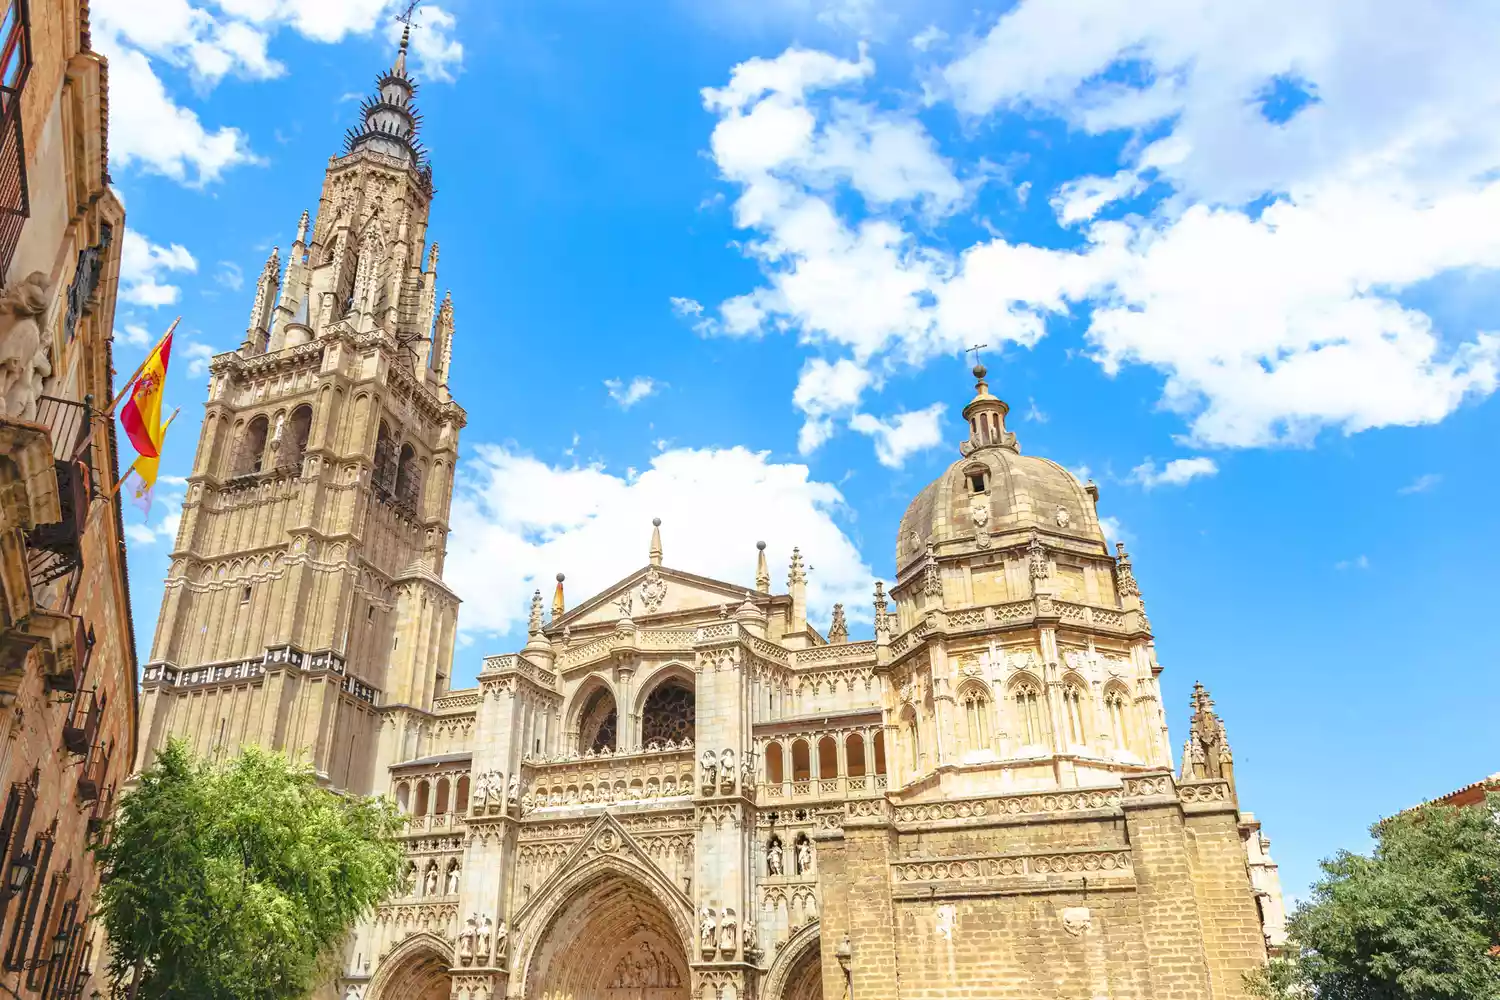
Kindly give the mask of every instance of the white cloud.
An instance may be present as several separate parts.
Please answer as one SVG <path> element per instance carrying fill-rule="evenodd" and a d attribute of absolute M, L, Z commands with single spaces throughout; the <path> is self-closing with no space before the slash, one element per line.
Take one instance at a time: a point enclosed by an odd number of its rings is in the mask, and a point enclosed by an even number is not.
<path fill-rule="evenodd" d="M 156 521 L 133 521 L 134 514 L 127 514 L 124 532 L 129 540 L 138 545 L 152 545 L 159 541 L 170 543 L 175 540 L 181 520 L 181 510 L 186 490 L 186 480 L 181 477 L 160 475 L 153 491 L 150 514 L 159 515 Z M 132 495 L 139 481 L 132 476 L 130 481 L 121 488 Z M 133 511 L 139 511 L 133 500 L 126 508 Z"/>
<path fill-rule="evenodd" d="M 804 455 L 812 454 L 834 434 L 833 416 L 854 410 L 863 392 L 872 382 L 872 374 L 849 359 L 841 359 L 831 364 L 824 358 L 812 358 L 803 368 L 793 396 L 794 405 L 804 414 L 805 420 L 799 435 L 799 452 Z"/>
<path fill-rule="evenodd" d="M 145 347 L 153 344 L 153 337 L 150 331 L 143 325 L 134 323 L 126 323 L 119 329 L 125 343 L 134 347 Z"/>
<path fill-rule="evenodd" d="M 166 276 L 176 273 L 196 273 L 198 263 L 185 247 L 175 243 L 165 246 L 155 244 L 135 230 L 126 228 L 121 254 L 120 297 L 124 302 L 147 307 L 157 307 L 178 302 L 181 288 L 163 281 Z"/>
<path fill-rule="evenodd" d="M 539 586 L 548 592 L 555 573 L 564 571 L 570 607 L 646 564 L 652 517 L 661 517 L 666 565 L 753 588 L 757 540 L 765 540 L 776 561 L 786 560 L 795 544 L 814 568 L 809 580 L 809 605 L 815 618 L 825 620 L 834 601 L 845 602 L 855 620 L 867 620 L 873 574 L 837 521 L 844 511 L 844 498 L 833 485 L 812 480 L 805 465 L 772 463 L 766 455 L 741 448 L 668 450 L 655 455 L 646 470 L 620 475 L 601 465 L 558 467 L 495 445 L 482 444 L 461 468 L 453 508 L 453 539 L 445 577 L 464 600 L 460 626 L 470 633 L 504 634 L 525 621 L 530 593 Z"/>
<path fill-rule="evenodd" d="M 883 420 L 866 413 L 855 414 L 850 421 L 850 429 L 873 437 L 877 458 L 881 464 L 893 468 L 900 468 L 911 454 L 943 444 L 944 439 L 942 420 L 947 404 L 937 403 L 922 410 L 897 413 L 890 418 Z"/>
<path fill-rule="evenodd" d="M 1149 490 L 1158 486 L 1177 486 L 1184 485 L 1194 479 L 1216 475 L 1219 470 L 1214 460 L 1205 456 L 1191 458 L 1173 459 L 1159 470 L 1153 461 L 1148 460 L 1132 469 L 1129 479 Z"/>
<path fill-rule="evenodd" d="M 1048 414 L 1041 410 L 1032 396 L 1029 400 L 1028 408 L 1022 417 L 1027 421 L 1042 424 L 1047 423 L 1050 418 Z"/>
<path fill-rule="evenodd" d="M 929 102 L 951 100 L 963 113 L 1061 119 L 1077 131 L 1127 133 L 1120 162 L 1093 175 L 1063 177 L 1048 197 L 1060 224 L 1076 228 L 1078 243 L 1061 250 L 994 239 L 957 249 L 934 227 L 966 202 L 965 176 L 980 176 L 983 164 L 950 164 L 913 113 L 893 106 L 886 79 L 874 104 L 873 62 L 800 49 L 736 66 L 726 87 L 704 91 L 706 106 L 718 115 L 711 148 L 722 177 L 736 187 L 735 223 L 755 235 L 742 245 L 765 275 L 759 286 L 720 304 L 712 319 L 726 335 L 788 330 L 826 355 L 831 346 L 887 375 L 975 342 L 1036 344 L 1055 317 L 1084 313 L 1089 354 L 1111 375 L 1128 365 L 1150 365 L 1163 377 L 1162 405 L 1183 419 L 1189 444 L 1237 447 L 1311 443 L 1320 432 L 1433 423 L 1500 384 L 1500 331 L 1435 329 L 1433 318 L 1401 300 L 1402 290 L 1455 269 L 1500 281 L 1500 105 L 1490 99 L 1500 80 L 1487 40 L 1500 28 L 1500 8 L 1475 0 L 1417 8 L 1392 0 L 1357 10 L 1334 0 L 1275 0 L 1251 7 L 1176 0 L 1050 2 L 1021 0 L 979 41 L 926 84 Z"/>
<path fill-rule="evenodd" d="M 921 52 L 925 52 L 944 41 L 948 38 L 948 34 L 935 24 L 928 26 L 910 39 L 911 46 Z"/>
<path fill-rule="evenodd" d="M 215 282 L 233 291 L 239 291 L 243 286 L 243 269 L 237 264 L 230 261 L 220 261 L 215 276 Z"/>
<path fill-rule="evenodd" d="M 217 180 L 226 168 L 255 161 L 243 132 L 234 127 L 223 127 L 210 131 L 203 126 L 196 112 L 175 104 L 144 54 L 132 48 L 112 48 L 103 40 L 100 48 L 110 58 L 110 150 L 112 163 L 124 167 L 133 164 L 183 183 L 201 185 Z"/>
<path fill-rule="evenodd" d="M 182 350 L 182 356 L 187 359 L 187 372 L 190 376 L 197 377 L 207 374 L 209 363 L 216 352 L 212 347 L 201 343 L 188 342 Z"/>
<path fill-rule="evenodd" d="M 92 9 L 95 44 L 111 61 L 111 152 L 119 166 L 135 165 L 197 187 L 217 180 L 229 167 L 257 161 L 242 130 L 231 126 L 205 128 L 196 112 L 180 104 L 168 89 L 154 60 L 188 71 L 201 95 L 229 76 L 255 81 L 282 76 L 287 68 L 269 55 L 269 44 L 275 33 L 284 27 L 315 42 L 336 43 L 351 35 L 369 35 L 383 24 L 399 35 L 393 16 L 403 5 L 395 0 L 216 0 L 212 5 L 194 6 L 187 0 L 152 0 L 150 16 L 142 16 L 139 0 L 97 0 Z M 421 10 L 411 44 L 412 67 L 419 78 L 452 81 L 462 61 L 463 47 L 455 38 L 457 19 L 442 7 L 428 5 Z"/>
<path fill-rule="evenodd" d="M 1429 492 L 1442 482 L 1442 475 L 1429 473 L 1420 475 L 1410 483 L 1397 490 L 1398 495 L 1408 495 Z"/>
<path fill-rule="evenodd" d="M 1363 570 L 1368 570 L 1370 566 L 1370 561 L 1366 555 L 1362 554 L 1350 560 L 1342 560 L 1335 563 L 1335 569 L 1341 571 L 1352 569 Z"/>
<path fill-rule="evenodd" d="M 1104 516 L 1099 519 L 1101 529 L 1108 543 L 1124 542 L 1128 543 L 1133 536 L 1123 526 L 1118 517 L 1112 516 Z"/>
<path fill-rule="evenodd" d="M 665 385 L 647 376 L 636 376 L 627 383 L 617 378 L 603 380 L 609 395 L 622 409 L 628 409 L 657 392 Z"/>

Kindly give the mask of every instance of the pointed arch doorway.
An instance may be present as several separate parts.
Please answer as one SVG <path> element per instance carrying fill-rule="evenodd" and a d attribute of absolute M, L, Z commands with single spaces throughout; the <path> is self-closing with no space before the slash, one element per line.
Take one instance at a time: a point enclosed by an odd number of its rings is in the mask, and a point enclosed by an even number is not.
<path fill-rule="evenodd" d="M 628 874 L 610 870 L 573 893 L 552 917 L 530 959 L 524 995 L 527 1000 L 689 1000 L 690 976 L 682 933 L 660 900 Z"/>
<path fill-rule="evenodd" d="M 367 996 L 369 1000 L 449 1000 L 451 989 L 449 969 L 451 961 L 450 948 L 446 942 L 434 935 L 423 933 L 403 941 L 382 961 L 380 970 L 372 981 Z"/>

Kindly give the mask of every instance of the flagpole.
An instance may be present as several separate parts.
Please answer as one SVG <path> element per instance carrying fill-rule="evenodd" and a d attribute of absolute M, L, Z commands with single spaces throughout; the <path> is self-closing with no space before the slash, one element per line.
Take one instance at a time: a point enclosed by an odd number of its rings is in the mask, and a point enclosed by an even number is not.
<path fill-rule="evenodd" d="M 173 332 L 179 323 L 181 317 L 177 317 L 158 343 L 145 357 L 140 365 L 125 383 L 123 388 L 110 404 L 108 408 L 103 411 L 103 415 L 111 416 L 116 407 L 129 391 L 131 387 L 160 347 Z"/>
<path fill-rule="evenodd" d="M 112 499 L 116 494 L 124 483 L 134 471 L 134 462 L 132 465 L 114 486 L 111 490 L 106 499 Z M 161 428 L 161 433 L 164 441 L 165 433 L 180 411 L 180 406 L 177 407 L 163 424 Z"/>

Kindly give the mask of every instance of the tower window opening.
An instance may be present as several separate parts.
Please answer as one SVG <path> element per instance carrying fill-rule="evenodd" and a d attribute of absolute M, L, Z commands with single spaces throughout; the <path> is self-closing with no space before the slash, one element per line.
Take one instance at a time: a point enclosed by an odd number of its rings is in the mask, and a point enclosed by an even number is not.
<path fill-rule="evenodd" d="M 971 492 L 975 494 L 980 494 L 986 491 L 987 485 L 987 478 L 985 472 L 981 471 L 971 471 L 969 474 L 969 480 Z"/>
<path fill-rule="evenodd" d="M 252 589 L 250 585 L 245 585 L 241 592 L 240 603 L 244 604 L 250 601 Z"/>

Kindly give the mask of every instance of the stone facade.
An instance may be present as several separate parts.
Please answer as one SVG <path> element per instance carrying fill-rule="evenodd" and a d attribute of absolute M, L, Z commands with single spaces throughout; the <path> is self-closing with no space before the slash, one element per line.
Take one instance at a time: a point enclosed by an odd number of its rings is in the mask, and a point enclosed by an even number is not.
<path fill-rule="evenodd" d="M 124 214 L 109 186 L 106 152 L 107 65 L 90 47 L 87 5 L 73 0 L 32 0 L 27 4 L 0 2 L 0 47 L 7 55 L 0 114 L 0 531 L 0 879 L 0 992 L 29 998 L 86 995 L 90 972 L 100 964 L 88 916 L 98 876 L 87 844 L 107 815 L 136 750 L 135 661 L 119 497 L 110 491 L 119 474 L 116 441 L 105 410 L 113 395 L 111 338 Z"/>
<path fill-rule="evenodd" d="M 1239 811 L 1227 732 L 1199 688 L 1181 774 L 1174 774 L 1150 626 L 1128 556 L 1108 549 L 1096 509 L 1099 492 L 1054 463 L 1022 455 L 980 368 L 960 460 L 918 496 L 900 525 L 895 586 L 874 585 L 875 639 L 851 642 L 841 607 L 826 637 L 809 624 L 805 564 L 791 552 L 785 592 L 775 594 L 763 545 L 749 587 L 668 567 L 658 522 L 639 571 L 570 608 L 560 575 L 550 603 L 535 592 L 525 648 L 485 659 L 475 688 L 448 690 L 455 598 L 440 582 L 460 410 L 447 394 L 452 309 L 435 307 L 432 251 L 419 267 L 431 181 L 416 147 L 402 55 L 329 172 L 311 239 L 305 219 L 284 271 L 275 253 L 262 278 L 244 345 L 214 362 L 207 416 L 145 687 L 148 749 L 179 733 L 202 750 L 253 740 L 309 755 L 333 788 L 390 794 L 408 814 L 406 884 L 353 933 L 327 996 L 351 1000 L 707 1000 L 934 997 L 1239 998 L 1241 973 L 1265 959 L 1279 893 L 1258 824 Z"/>

